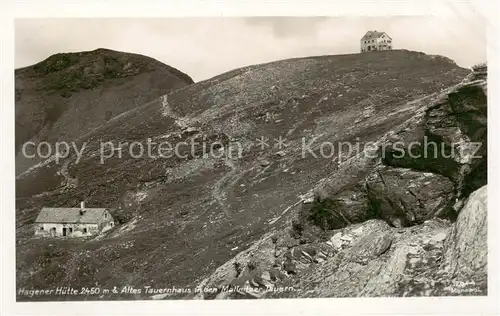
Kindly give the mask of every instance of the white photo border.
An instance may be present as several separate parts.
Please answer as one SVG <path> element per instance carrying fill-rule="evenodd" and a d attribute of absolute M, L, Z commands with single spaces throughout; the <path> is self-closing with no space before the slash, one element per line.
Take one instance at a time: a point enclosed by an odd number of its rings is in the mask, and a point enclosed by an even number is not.
<path fill-rule="evenodd" d="M 499 205 L 498 165 L 494 157 L 500 157 L 498 140 L 499 118 L 499 51 L 498 3 L 494 1 L 434 1 L 422 0 L 400 1 L 291 1 L 187 1 L 98 1 L 93 0 L 79 1 L 61 1 L 39 0 L 28 1 L 4 0 L 0 6 L 1 75 L 0 86 L 1 106 L 1 169 L 2 178 L 0 202 L 1 244 L 1 315 L 8 315 L 188 315 L 230 315 L 327 314 L 398 314 L 495 314 L 499 313 L 498 234 L 499 215 L 495 206 Z M 405 15 L 438 15 L 454 14 L 453 7 L 467 6 L 488 19 L 488 79 L 490 88 L 488 92 L 489 107 L 488 186 L 489 193 L 488 224 L 488 297 L 396 298 L 357 298 L 256 300 L 196 301 L 117 301 L 17 303 L 15 295 L 15 257 L 15 197 L 14 126 L 14 19 L 38 17 L 129 17 L 196 16 L 368 16 Z"/>

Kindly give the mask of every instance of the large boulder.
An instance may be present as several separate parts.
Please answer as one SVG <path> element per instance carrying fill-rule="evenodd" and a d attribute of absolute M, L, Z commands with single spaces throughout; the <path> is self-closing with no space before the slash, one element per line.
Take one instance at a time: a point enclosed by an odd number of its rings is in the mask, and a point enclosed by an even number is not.
<path fill-rule="evenodd" d="M 172 67 L 152 58 L 146 56 L 100 48 L 92 51 L 55 54 L 34 65 L 15 70 L 15 110 L 15 125 L 16 174 L 19 174 L 42 160 L 35 158 L 28 158 L 21 153 L 22 145 L 28 141 L 39 142 L 46 141 L 52 144 L 58 141 L 70 142 L 113 120 L 118 115 L 138 107 L 176 89 L 190 85 L 194 82 L 189 76 Z M 28 154 L 32 153 L 29 147 Z"/>
<path fill-rule="evenodd" d="M 487 276 L 487 256 L 488 252 L 487 237 L 487 186 L 484 186 L 479 189 L 470 195 L 460 213 L 457 220 L 446 241 L 447 245 L 444 255 L 444 263 L 446 268 L 454 278 L 479 280 L 479 282 L 486 282 Z"/>
<path fill-rule="evenodd" d="M 454 191 L 453 183 L 446 177 L 432 173 L 419 172 L 407 169 L 382 166 L 374 171 L 368 178 L 366 184 L 372 210 L 374 216 L 381 218 L 394 226 L 398 227 L 415 225 L 433 217 L 447 215 L 451 211 L 450 202 L 453 197 Z"/>
<path fill-rule="evenodd" d="M 484 186 L 470 195 L 460 213 L 456 222 L 452 224 L 449 220 L 431 219 L 419 225 L 401 228 L 395 228 L 380 220 L 372 220 L 349 226 L 334 232 L 327 244 L 333 248 L 333 256 L 283 280 L 276 282 L 275 287 L 295 287 L 295 291 L 266 293 L 266 297 L 312 297 L 393 296 L 436 296 L 459 295 L 487 295 L 487 188 Z"/>

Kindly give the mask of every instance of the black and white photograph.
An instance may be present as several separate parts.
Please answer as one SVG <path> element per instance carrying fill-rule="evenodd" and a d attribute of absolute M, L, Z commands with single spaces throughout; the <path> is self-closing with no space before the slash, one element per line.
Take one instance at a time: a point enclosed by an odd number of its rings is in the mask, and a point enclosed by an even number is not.
<path fill-rule="evenodd" d="M 311 299 L 335 299 L 394 298 L 486 299 L 498 290 L 489 272 L 492 268 L 490 231 L 496 229 L 488 211 L 488 137 L 490 103 L 487 83 L 492 72 L 491 51 L 498 53 L 498 44 L 489 41 L 492 25 L 473 3 L 444 3 L 445 14 L 407 14 L 317 15 L 237 15 L 135 16 L 15 17 L 13 21 L 13 63 L 7 74 L 12 77 L 11 104 L 1 105 L 11 109 L 9 143 L 9 177 L 11 206 L 1 208 L 12 215 L 10 229 L 13 233 L 10 257 L 15 288 L 8 288 L 16 304 L 36 306 L 48 302 L 83 302 L 109 302 L 253 300 L 292 302 L 298 305 Z"/>

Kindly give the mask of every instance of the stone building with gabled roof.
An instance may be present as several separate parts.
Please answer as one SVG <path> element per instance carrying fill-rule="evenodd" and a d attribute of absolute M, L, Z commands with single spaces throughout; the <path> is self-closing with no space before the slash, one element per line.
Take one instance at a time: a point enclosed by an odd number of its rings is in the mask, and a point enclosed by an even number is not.
<path fill-rule="evenodd" d="M 54 208 L 44 207 L 38 215 L 34 223 L 35 231 L 35 236 L 50 237 L 83 237 L 96 235 L 111 229 L 114 225 L 114 221 L 108 209 L 104 208 L 86 208 L 82 201 L 80 208 Z"/>
<path fill-rule="evenodd" d="M 361 38 L 360 42 L 360 46 L 361 52 L 379 51 L 384 50 L 392 50 L 393 45 L 391 37 L 387 33 L 374 30 L 375 31 L 369 31 Z"/>

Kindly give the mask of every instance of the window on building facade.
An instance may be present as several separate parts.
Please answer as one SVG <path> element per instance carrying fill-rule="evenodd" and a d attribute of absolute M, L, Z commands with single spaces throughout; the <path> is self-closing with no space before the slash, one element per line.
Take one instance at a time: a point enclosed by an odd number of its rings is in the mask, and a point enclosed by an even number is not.
<path fill-rule="evenodd" d="M 87 228 L 83 228 L 83 233 L 87 233 Z"/>

